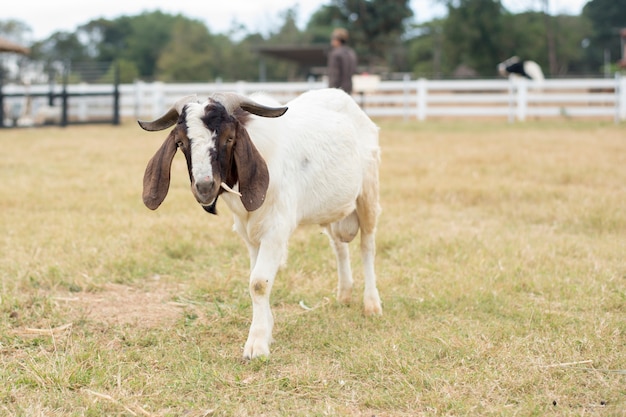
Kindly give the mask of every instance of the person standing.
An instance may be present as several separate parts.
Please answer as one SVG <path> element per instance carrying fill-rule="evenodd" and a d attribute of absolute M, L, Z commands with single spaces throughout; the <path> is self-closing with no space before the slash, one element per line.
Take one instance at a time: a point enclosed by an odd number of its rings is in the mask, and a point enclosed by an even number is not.
<path fill-rule="evenodd" d="M 342 28 L 336 28 L 331 35 L 331 49 L 328 56 L 328 75 L 329 87 L 339 88 L 350 94 L 352 93 L 352 75 L 356 72 L 357 60 L 356 54 L 352 48 L 347 45 L 348 39 L 348 31 Z"/>

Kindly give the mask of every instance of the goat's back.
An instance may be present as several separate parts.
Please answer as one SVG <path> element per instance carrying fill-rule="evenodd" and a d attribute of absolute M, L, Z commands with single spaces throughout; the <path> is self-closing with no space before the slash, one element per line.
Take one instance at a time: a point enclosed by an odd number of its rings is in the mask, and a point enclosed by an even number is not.
<path fill-rule="evenodd" d="M 281 213 L 290 213 L 293 217 L 285 221 L 296 224 L 324 224 L 336 221 L 350 214 L 355 208 L 356 199 L 362 190 L 364 180 L 369 176 L 378 176 L 378 128 L 349 95 L 339 89 L 322 89 L 307 92 L 286 104 L 289 110 L 279 119 L 253 118 L 248 125 L 248 133 L 267 163 L 270 174 L 270 184 L 262 211 L 278 206 L 289 206 L 291 210 L 280 210 Z M 255 100 L 262 100 L 255 96 Z"/>

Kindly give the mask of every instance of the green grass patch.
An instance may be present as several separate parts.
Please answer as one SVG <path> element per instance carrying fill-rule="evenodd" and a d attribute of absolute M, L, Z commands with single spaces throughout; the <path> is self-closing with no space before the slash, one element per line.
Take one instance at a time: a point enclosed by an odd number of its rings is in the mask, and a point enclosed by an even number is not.
<path fill-rule="evenodd" d="M 557 121 L 516 124 L 465 121 L 420 123 L 381 120 L 382 169 L 381 173 L 382 213 L 378 233 L 377 269 L 384 316 L 370 319 L 362 316 L 362 278 L 357 241 L 351 245 L 356 288 L 350 307 L 335 302 L 336 273 L 334 256 L 325 236 L 315 227 L 302 228 L 292 237 L 287 265 L 279 273 L 271 296 L 276 325 L 271 358 L 247 362 L 240 359 L 252 315 L 248 287 L 248 257 L 245 246 L 231 229 L 232 221 L 226 206 L 218 205 L 219 217 L 206 214 L 191 196 L 184 157 L 174 158 L 170 194 L 158 211 L 148 211 L 141 202 L 142 170 L 164 137 L 141 132 L 135 125 L 4 130 L 0 139 L 0 374 L 0 414 L 65 416 L 142 415 L 157 416 L 258 415 L 279 416 L 366 415 L 389 416 L 444 415 L 623 415 L 626 408 L 626 210 L 626 146 L 624 127 L 602 122 Z M 314 309 L 302 310 L 300 300 Z"/>

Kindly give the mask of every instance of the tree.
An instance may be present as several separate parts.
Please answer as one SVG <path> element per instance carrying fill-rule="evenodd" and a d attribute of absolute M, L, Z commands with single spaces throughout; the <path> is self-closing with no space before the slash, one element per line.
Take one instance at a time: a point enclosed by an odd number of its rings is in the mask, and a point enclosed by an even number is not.
<path fill-rule="evenodd" d="M 180 18 L 173 26 L 170 40 L 166 45 L 157 61 L 157 72 L 158 78 L 164 81 L 207 81 L 215 76 L 215 56 L 211 38 L 206 26 L 198 21 L 191 21 L 187 19 Z"/>
<path fill-rule="evenodd" d="M 547 35 L 546 28 L 546 20 L 543 12 L 532 11 L 528 11 L 517 14 L 513 14 L 505 12 L 502 17 L 502 27 L 506 28 L 498 41 L 500 48 L 499 55 L 495 58 L 489 75 L 497 75 L 496 65 L 500 62 L 514 55 L 519 57 L 523 60 L 531 60 L 537 62 L 545 74 L 549 72 L 549 49 L 546 40 Z"/>
<path fill-rule="evenodd" d="M 110 62 L 122 58 L 123 52 L 127 45 L 127 40 L 133 33 L 131 24 L 132 18 L 126 17 L 122 17 L 113 21 L 102 18 L 93 20 L 78 28 L 79 35 L 85 44 L 90 55 L 100 62 Z"/>
<path fill-rule="evenodd" d="M 22 44 L 26 44 L 29 37 L 32 31 L 30 27 L 24 22 L 13 19 L 6 20 L 0 20 L 0 37 L 4 38 L 22 45 Z"/>
<path fill-rule="evenodd" d="M 174 24 L 181 19 L 187 19 L 180 15 L 176 16 L 163 13 L 159 11 L 145 12 L 136 16 L 122 16 L 113 20 L 101 19 L 92 20 L 79 28 L 80 38 L 84 39 L 89 55 L 99 62 L 111 62 L 121 60 L 134 63 L 140 77 L 147 79 L 154 79 L 156 72 L 158 59 L 171 38 Z"/>
<path fill-rule="evenodd" d="M 187 19 L 181 15 L 173 15 L 165 14 L 159 11 L 142 14 L 131 18 L 123 18 L 120 24 L 126 24 L 123 19 L 129 19 L 130 34 L 125 41 L 125 47 L 120 51 L 121 57 L 133 60 L 136 64 L 140 75 L 145 78 L 153 78 L 157 70 L 157 61 L 169 43 L 172 36 L 174 24 L 179 21 Z"/>
<path fill-rule="evenodd" d="M 253 80 L 257 77 L 258 71 L 258 58 L 254 53 L 251 41 L 254 37 L 248 37 L 237 43 L 233 43 L 229 37 L 225 35 L 212 35 L 213 55 L 212 59 L 214 67 L 214 75 L 217 79 L 221 79 L 226 81 Z"/>
<path fill-rule="evenodd" d="M 69 69 L 72 62 L 87 62 L 91 60 L 85 46 L 80 40 L 76 33 L 66 32 L 56 32 L 44 41 L 34 43 L 32 49 L 31 58 L 44 62 L 45 72 L 59 74 Z"/>
<path fill-rule="evenodd" d="M 229 49 L 230 57 L 226 62 L 225 72 L 223 76 L 227 80 L 257 80 L 259 75 L 259 57 L 254 48 L 259 44 L 265 41 L 261 34 L 256 33 L 254 34 L 249 34 L 239 42 L 231 45 L 231 48 Z M 229 39 L 225 37 L 224 42 L 227 46 Z"/>
<path fill-rule="evenodd" d="M 582 15 L 591 21 L 593 33 L 588 41 L 587 53 L 587 57 L 594 69 L 600 69 L 605 62 L 605 58 L 609 58 L 611 62 L 615 62 L 621 58 L 621 50 L 619 34 L 620 29 L 626 28 L 626 0 L 591 0 L 584 6 Z"/>
<path fill-rule="evenodd" d="M 407 67 L 416 77 L 431 78 L 442 78 L 441 55 L 444 41 L 442 33 L 443 29 L 443 19 L 437 19 L 415 27 L 413 32 L 414 36 L 409 39 L 404 43 L 407 50 Z"/>
<path fill-rule="evenodd" d="M 505 50 L 502 43 L 504 35 L 503 20 L 504 10 L 499 0 L 449 0 L 448 5 L 448 17 L 444 24 L 443 32 L 446 42 L 444 46 L 444 64 L 448 73 L 452 74 L 462 67 L 474 72 L 478 75 L 494 75 L 496 66 Z"/>
<path fill-rule="evenodd" d="M 591 36 L 592 31 L 590 22 L 586 19 L 576 16 L 560 15 L 555 17 L 554 21 L 555 31 L 555 42 L 557 46 L 556 56 L 557 62 L 557 70 L 554 75 L 578 74 L 582 75 L 591 73 L 589 66 L 585 61 L 584 57 L 585 53 L 583 46 L 585 44 L 584 40 Z"/>
<path fill-rule="evenodd" d="M 549 72 L 552 76 L 556 74 L 558 65 L 557 60 L 556 45 L 555 40 L 554 27 L 554 19 L 549 13 L 549 0 L 542 0 L 544 12 L 543 14 L 544 16 L 546 39 L 546 43 L 548 52 Z"/>
<path fill-rule="evenodd" d="M 119 69 L 122 82 L 131 82 L 137 78 L 148 80 L 160 79 L 165 81 L 254 80 L 258 78 L 260 61 L 254 49 L 261 44 L 328 44 L 330 34 L 335 27 L 344 27 L 350 31 L 351 45 L 357 50 L 360 66 L 377 73 L 384 71 L 412 71 L 415 75 L 436 78 L 453 76 L 458 68 L 470 69 L 477 76 L 496 77 L 496 64 L 513 55 L 537 61 L 544 69 L 556 75 L 597 73 L 603 63 L 605 51 L 610 54 L 613 63 L 621 56 L 618 31 L 626 24 L 626 0 L 590 0 L 585 7 L 582 16 L 545 15 L 546 0 L 538 2 L 544 9 L 516 14 L 508 12 L 498 0 L 436 0 L 448 6 L 448 16 L 411 27 L 409 19 L 413 15 L 409 0 L 329 0 L 313 14 L 304 30 L 297 26 L 298 8 L 292 7 L 280 13 L 276 30 L 269 34 L 249 33 L 243 25 L 233 21 L 231 30 L 225 34 L 213 34 L 201 21 L 155 11 L 112 19 L 95 19 L 78 28 L 76 32 L 59 32 L 31 46 L 31 57 L 45 62 L 45 71 L 67 61 L 109 64 L 115 63 Z M 303 79 L 308 74 L 296 64 L 282 60 L 266 58 L 264 67 L 267 80 Z M 30 29 L 21 22 L 0 20 L 0 35 L 27 46 Z M 30 75 L 41 66 L 34 63 L 30 72 L 24 71 L 27 67 L 12 64 L 15 73 Z M 18 57 L 23 62 L 29 61 L 28 57 Z"/>
<path fill-rule="evenodd" d="M 298 7 L 295 7 L 287 9 L 278 15 L 284 21 L 279 29 L 274 33 L 270 34 L 269 38 L 261 43 L 271 45 L 302 45 L 310 43 L 311 36 L 305 32 L 303 33 L 297 26 Z M 266 78 L 269 80 L 291 80 L 305 77 L 306 73 L 304 69 L 299 67 L 298 63 L 266 57 L 264 58 L 266 69 Z"/>
<path fill-rule="evenodd" d="M 332 29 L 339 26 L 346 28 L 350 34 L 351 43 L 359 56 L 359 62 L 369 65 L 386 65 L 393 67 L 398 61 L 397 53 L 402 44 L 402 36 L 405 31 L 406 22 L 413 14 L 409 0 L 332 0 L 330 5 L 323 6 L 311 18 L 307 30 L 312 32 L 312 40 L 327 43 Z"/>
<path fill-rule="evenodd" d="M 330 35 L 334 27 L 345 24 L 345 20 L 336 19 L 335 16 L 341 16 L 341 13 L 337 10 L 336 6 L 330 5 L 322 5 L 317 11 L 313 13 L 307 24 L 305 31 L 310 37 L 311 43 L 320 44 L 329 44 L 330 39 Z"/>
<path fill-rule="evenodd" d="M 26 73 L 25 69 L 28 64 L 28 58 L 22 55 L 12 54 L 11 56 L 7 56 L 0 60 L 0 81 L 24 81 L 20 78 Z M 31 28 L 23 22 L 14 19 L 4 20 L 0 20 L 0 37 L 13 42 L 21 46 L 25 46 L 28 44 L 27 39 L 30 38 Z"/>

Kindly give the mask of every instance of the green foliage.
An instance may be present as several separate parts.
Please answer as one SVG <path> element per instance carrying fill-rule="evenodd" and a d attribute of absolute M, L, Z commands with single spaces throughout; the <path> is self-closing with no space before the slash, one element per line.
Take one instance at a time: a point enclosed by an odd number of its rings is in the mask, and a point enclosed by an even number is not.
<path fill-rule="evenodd" d="M 80 39 L 77 33 L 63 32 L 56 32 L 44 41 L 35 43 L 32 49 L 32 54 L 33 58 L 47 62 L 81 62 L 89 59 L 87 49 Z"/>
<path fill-rule="evenodd" d="M 157 67 L 158 78 L 164 81 L 208 81 L 212 74 L 212 66 L 215 61 L 212 45 L 212 39 L 205 25 L 197 21 L 187 21 L 181 19 L 175 23 L 172 29 L 169 42 L 165 45 L 161 54 L 158 58 Z"/>
<path fill-rule="evenodd" d="M 408 66 L 406 70 L 412 72 L 415 77 L 420 78 L 442 78 L 442 46 L 444 42 L 443 31 L 443 20 L 435 20 L 415 27 L 412 30 L 418 35 L 413 37 L 406 42 Z"/>
<path fill-rule="evenodd" d="M 126 39 L 132 35 L 132 31 L 130 25 L 130 19 L 126 17 L 121 17 L 113 21 L 102 18 L 93 20 L 82 26 L 78 30 L 87 47 L 92 53 L 95 59 L 104 62 L 110 62 L 116 59 L 119 59 L 126 47 Z"/>
<path fill-rule="evenodd" d="M 454 73 L 462 64 L 478 74 L 493 74 L 496 64 L 501 61 L 502 53 L 507 54 L 501 41 L 504 33 L 504 27 L 502 18 L 503 10 L 500 0 L 458 0 L 455 6 L 451 1 L 448 6 L 448 16 L 443 27 L 443 35 L 447 42 L 444 47 L 447 68 Z"/>
<path fill-rule="evenodd" d="M 322 44 L 329 43 L 330 39 L 329 38 L 332 31 L 335 27 L 340 27 L 345 25 L 345 19 L 342 19 L 342 15 L 336 6 L 332 5 L 323 5 L 311 16 L 306 28 L 306 32 L 310 34 L 312 43 L 318 43 Z"/>
<path fill-rule="evenodd" d="M 593 30 L 591 24 L 587 19 L 575 16 L 561 15 L 555 17 L 557 54 L 558 66 L 556 75 L 577 74 L 592 74 L 597 73 L 598 67 L 585 59 L 585 48 L 583 48 L 584 40 L 592 36 Z"/>
<path fill-rule="evenodd" d="M 122 83 L 131 83 L 135 81 L 139 78 L 139 71 L 136 65 L 133 61 L 123 58 L 116 60 L 115 65 L 112 65 L 107 73 L 104 78 L 110 82 L 110 81 L 114 79 L 114 75 L 112 73 L 117 65 L 119 72 L 119 81 Z"/>
<path fill-rule="evenodd" d="M 340 9 L 346 13 L 349 22 L 348 27 L 351 32 L 354 43 L 359 46 L 360 52 L 366 63 L 373 64 L 392 64 L 395 58 L 394 54 L 401 43 L 401 37 L 405 29 L 404 24 L 405 20 L 413 16 L 409 0 L 373 0 L 369 1 L 349 0 L 334 0 Z"/>
<path fill-rule="evenodd" d="M 131 18 L 121 18 L 123 27 L 126 23 L 129 25 L 131 35 L 124 38 L 124 46 L 121 51 L 122 57 L 135 60 L 140 76 L 145 77 L 154 77 L 158 68 L 157 63 L 160 57 L 173 36 L 173 31 L 177 22 L 183 21 L 187 21 L 192 24 L 188 19 L 181 16 L 173 16 L 157 11 L 156 12 L 146 13 Z M 125 22 L 128 19 L 128 23 Z"/>
<path fill-rule="evenodd" d="M 516 15 L 508 14 L 504 14 L 501 18 L 503 24 L 504 30 L 499 41 L 501 45 L 501 50 L 497 57 L 497 62 L 501 62 L 511 56 L 516 55 L 524 59 L 531 59 L 538 63 L 542 68 L 548 68 L 548 52 L 546 40 L 546 34 L 545 17 L 543 13 L 539 12 L 525 12 Z M 495 66 L 492 66 L 491 71 L 495 73 Z"/>
<path fill-rule="evenodd" d="M 43 61 L 46 73 L 66 62 L 109 63 L 116 62 L 120 65 L 122 82 L 129 82 L 137 78 L 175 82 L 225 80 L 258 80 L 261 60 L 255 48 L 261 45 L 285 45 L 328 44 L 331 31 L 337 26 L 348 29 L 361 66 L 368 66 L 372 72 L 411 72 L 414 76 L 433 78 L 463 76 L 496 77 L 496 64 L 513 55 L 538 62 L 547 75 L 598 75 L 615 68 L 614 64 L 621 56 L 619 32 L 626 21 L 626 0 L 590 0 L 580 16 L 559 15 L 549 16 L 542 11 L 530 10 L 515 14 L 506 10 L 500 0 L 438 0 L 447 6 L 448 16 L 418 25 L 410 25 L 413 14 L 409 0 L 330 0 L 314 12 L 303 31 L 297 26 L 298 6 L 279 12 L 276 30 L 266 34 L 250 32 L 235 21 L 227 34 L 214 34 L 199 20 L 157 11 L 111 19 L 99 18 L 80 26 L 75 33 L 59 32 L 32 45 L 32 58 Z M 292 62 L 264 57 L 263 69 L 266 79 L 271 81 L 303 79 L 310 73 L 310 68 L 303 68 Z M 29 27 L 13 20 L 0 21 L 0 35 L 16 41 L 28 38 Z M 603 68 L 608 57 L 610 68 Z M 538 2 L 545 8 L 549 2 Z"/>
<path fill-rule="evenodd" d="M 344 27 L 350 32 L 350 43 L 354 46 L 359 58 L 359 62 L 368 65 L 387 65 L 392 66 L 397 58 L 397 51 L 402 42 L 401 38 L 405 31 L 405 23 L 413 14 L 409 0 L 333 0 L 330 5 L 322 7 L 312 18 L 307 29 L 313 31 L 314 39 L 327 43 L 333 27 Z"/>
<path fill-rule="evenodd" d="M 461 68 L 465 71 L 463 75 L 473 75 L 483 77 L 496 77 L 496 64 L 513 55 L 536 61 L 544 70 L 547 75 L 595 74 L 601 68 L 589 60 L 583 45 L 585 39 L 592 36 L 594 30 L 586 17 L 564 15 L 548 16 L 541 12 L 531 11 L 513 14 L 504 9 L 499 0 L 452 0 L 444 2 L 448 5 L 449 13 L 445 19 L 429 22 L 413 29 L 414 35 L 407 42 L 409 58 L 409 67 L 416 76 L 435 77 L 453 77 Z M 554 53 L 555 68 L 550 68 L 550 57 L 548 27 L 554 38 Z"/>
<path fill-rule="evenodd" d="M 282 15 L 283 24 L 277 31 L 271 34 L 267 40 L 261 39 L 256 44 L 279 45 L 303 45 L 309 43 L 309 37 L 304 33 L 300 31 L 296 24 L 297 18 L 297 8 L 292 8 L 286 10 Z M 271 81 L 301 79 L 305 77 L 308 69 L 299 67 L 296 63 L 284 60 L 280 60 L 271 58 L 264 58 L 266 69 L 266 80 Z"/>
<path fill-rule="evenodd" d="M 0 20 L 0 37 L 11 40 L 20 44 L 24 42 L 26 37 L 32 30 L 23 22 L 13 19 L 9 19 L 7 20 Z"/>
<path fill-rule="evenodd" d="M 587 58 L 593 67 L 600 69 L 604 63 L 605 53 L 608 53 L 613 62 L 619 60 L 622 54 L 619 35 L 619 31 L 626 27 L 626 0 L 591 0 L 584 6 L 582 14 L 584 18 L 588 18 L 592 25 L 593 31 L 589 39 L 589 43 L 586 49 Z"/>

